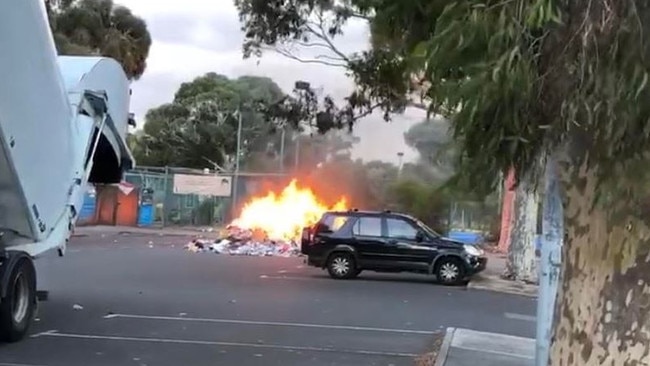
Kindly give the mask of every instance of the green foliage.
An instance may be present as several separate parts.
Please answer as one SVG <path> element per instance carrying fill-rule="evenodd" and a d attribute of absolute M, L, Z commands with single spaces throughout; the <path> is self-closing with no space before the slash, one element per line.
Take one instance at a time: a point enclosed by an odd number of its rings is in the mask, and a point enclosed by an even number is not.
<path fill-rule="evenodd" d="M 540 156 L 546 152 L 565 153 L 572 164 L 577 165 L 586 160 L 591 167 L 597 167 L 602 177 L 614 177 L 615 167 L 646 157 L 650 143 L 650 106 L 642 101 L 650 99 L 648 84 L 650 5 L 641 0 L 632 0 L 567 3 L 559 0 L 505 1 L 499 0 L 352 0 L 344 2 L 301 0 L 236 0 L 245 33 L 245 55 L 255 54 L 264 46 L 295 42 L 309 36 L 310 18 L 328 16 L 331 36 L 337 36 L 348 19 L 362 16 L 368 18 L 372 33 L 372 50 L 348 56 L 348 69 L 356 83 L 355 100 L 363 100 L 365 106 L 378 106 L 388 114 L 401 111 L 411 100 L 414 91 L 423 95 L 430 112 L 442 115 L 452 122 L 453 135 L 458 143 L 463 176 L 456 179 L 477 188 L 494 188 L 500 173 L 514 167 L 519 178 L 538 169 Z"/>
<path fill-rule="evenodd" d="M 180 85 L 172 102 L 148 111 L 142 134 L 136 137 L 137 143 L 133 150 L 138 165 L 165 166 L 177 166 L 201 169 L 207 167 L 213 169 L 217 166 L 227 169 L 232 168 L 237 147 L 238 110 L 241 110 L 242 121 L 241 158 L 243 162 L 254 154 L 262 154 L 275 153 L 280 147 L 280 134 L 275 132 L 277 126 L 267 119 L 254 107 L 271 105 L 285 98 L 280 88 L 269 78 L 249 76 L 232 79 L 212 72 Z"/>
<path fill-rule="evenodd" d="M 138 79 L 143 73 L 146 67 L 146 61 L 151 44 L 151 37 L 144 20 L 134 15 L 128 8 L 116 4 L 111 0 L 45 0 L 48 15 L 57 50 L 61 55 L 99 55 L 114 58 L 123 66 L 125 72 L 130 79 Z"/>
<path fill-rule="evenodd" d="M 441 233 L 448 231 L 445 223 L 448 218 L 450 202 L 449 197 L 432 185 L 411 180 L 401 180 L 392 187 L 391 192 L 394 202 L 394 209 L 408 213 L 418 218 L 430 226 L 435 230 Z"/>

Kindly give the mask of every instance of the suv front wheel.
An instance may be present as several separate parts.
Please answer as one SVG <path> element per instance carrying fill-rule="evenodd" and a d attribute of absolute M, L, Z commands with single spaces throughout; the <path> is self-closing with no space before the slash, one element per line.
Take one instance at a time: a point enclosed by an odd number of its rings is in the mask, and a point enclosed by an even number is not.
<path fill-rule="evenodd" d="M 465 274 L 465 268 L 462 263 L 461 259 L 453 257 L 445 257 L 440 259 L 436 265 L 435 275 L 436 275 L 438 281 L 445 285 L 456 285 L 460 284 L 464 280 Z"/>
<path fill-rule="evenodd" d="M 330 255 L 327 262 L 327 269 L 330 276 L 335 279 L 351 279 L 356 277 L 361 272 L 356 267 L 355 261 L 353 256 L 349 253 L 342 252 L 338 252 Z"/>

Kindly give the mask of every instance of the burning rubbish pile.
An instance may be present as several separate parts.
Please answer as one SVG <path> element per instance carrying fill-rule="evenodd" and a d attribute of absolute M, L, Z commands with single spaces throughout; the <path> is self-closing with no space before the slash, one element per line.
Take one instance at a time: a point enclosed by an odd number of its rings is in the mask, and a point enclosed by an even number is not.
<path fill-rule="evenodd" d="M 299 240 L 303 227 L 309 226 L 318 221 L 324 212 L 330 210 L 345 210 L 347 206 L 347 200 L 342 198 L 332 206 L 322 203 L 309 188 L 299 187 L 296 180 L 294 180 L 278 194 L 271 192 L 261 197 L 253 197 L 243 206 L 240 217 L 234 220 L 221 234 L 221 238 L 214 241 L 195 239 L 185 247 L 189 250 L 195 252 L 211 252 L 219 254 L 265 256 L 292 256 L 300 253 Z"/>
<path fill-rule="evenodd" d="M 186 248 L 193 252 L 212 252 L 218 254 L 242 255 L 261 256 L 289 256 L 298 255 L 300 251 L 298 244 L 293 240 L 274 240 L 269 238 L 263 231 L 259 230 L 244 229 L 230 225 L 222 232 L 222 238 L 213 241 L 202 239 L 196 239 L 187 244 Z"/>

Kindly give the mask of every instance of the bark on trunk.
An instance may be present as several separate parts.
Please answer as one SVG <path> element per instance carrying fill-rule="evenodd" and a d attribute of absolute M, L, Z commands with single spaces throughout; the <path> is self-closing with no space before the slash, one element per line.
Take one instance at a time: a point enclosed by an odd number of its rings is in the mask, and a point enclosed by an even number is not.
<path fill-rule="evenodd" d="M 649 365 L 650 358 L 650 229 L 639 214 L 633 210 L 631 202 L 613 201 L 602 205 L 594 206 L 597 191 L 595 173 L 582 167 L 561 172 L 565 194 L 565 221 L 567 236 L 563 252 L 561 279 L 556 307 L 549 365 L 555 366 L 572 365 L 619 365 L 624 366 Z"/>
<path fill-rule="evenodd" d="M 535 240 L 537 228 L 537 220 L 539 203 L 538 194 L 533 191 L 530 182 L 523 180 L 519 184 L 516 190 L 514 204 L 513 216 L 514 220 L 510 237 L 510 244 L 508 250 L 508 256 L 504 276 L 509 279 L 531 283 L 537 283 L 538 279 L 537 262 L 535 250 Z"/>
<path fill-rule="evenodd" d="M 514 203 L 515 197 L 515 192 L 513 188 L 514 184 L 514 169 L 511 169 L 508 173 L 503 185 L 503 199 L 501 217 L 501 224 L 498 249 L 501 253 L 507 253 L 510 245 L 511 233 L 514 221 L 513 218 Z"/>

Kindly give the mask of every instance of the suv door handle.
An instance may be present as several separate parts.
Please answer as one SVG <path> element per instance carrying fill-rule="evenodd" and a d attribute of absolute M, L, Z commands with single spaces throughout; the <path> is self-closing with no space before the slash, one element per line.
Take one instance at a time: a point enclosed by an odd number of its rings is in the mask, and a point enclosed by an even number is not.
<path fill-rule="evenodd" d="M 397 240 L 393 239 L 388 239 L 386 243 L 389 245 L 394 246 L 396 246 L 398 244 Z"/>

